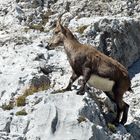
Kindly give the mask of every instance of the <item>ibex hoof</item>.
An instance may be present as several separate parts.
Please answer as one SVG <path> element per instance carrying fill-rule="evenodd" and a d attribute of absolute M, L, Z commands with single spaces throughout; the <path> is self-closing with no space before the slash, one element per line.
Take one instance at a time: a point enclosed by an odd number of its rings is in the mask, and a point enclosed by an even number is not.
<path fill-rule="evenodd" d="M 77 90 L 77 95 L 84 95 L 84 91 L 79 90 L 78 92 Z"/>
<path fill-rule="evenodd" d="M 120 124 L 124 125 L 126 122 L 127 121 L 121 121 Z"/>
<path fill-rule="evenodd" d="M 118 126 L 120 124 L 119 121 L 115 121 L 112 123 L 116 126 Z"/>

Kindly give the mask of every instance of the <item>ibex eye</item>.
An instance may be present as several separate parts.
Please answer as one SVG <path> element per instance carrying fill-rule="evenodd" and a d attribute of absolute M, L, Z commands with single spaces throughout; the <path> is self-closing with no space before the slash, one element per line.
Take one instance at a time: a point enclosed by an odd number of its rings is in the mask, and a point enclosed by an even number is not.
<path fill-rule="evenodd" d="M 56 35 L 60 32 L 57 31 L 55 31 L 54 34 Z"/>

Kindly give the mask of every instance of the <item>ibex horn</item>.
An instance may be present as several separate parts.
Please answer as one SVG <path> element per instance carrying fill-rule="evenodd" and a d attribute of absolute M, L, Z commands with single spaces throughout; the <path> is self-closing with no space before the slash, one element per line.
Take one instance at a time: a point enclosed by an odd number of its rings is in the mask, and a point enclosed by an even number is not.
<path fill-rule="evenodd" d="M 59 15 L 58 20 L 59 25 L 61 22 L 61 17 L 67 12 L 63 12 L 63 13 Z"/>

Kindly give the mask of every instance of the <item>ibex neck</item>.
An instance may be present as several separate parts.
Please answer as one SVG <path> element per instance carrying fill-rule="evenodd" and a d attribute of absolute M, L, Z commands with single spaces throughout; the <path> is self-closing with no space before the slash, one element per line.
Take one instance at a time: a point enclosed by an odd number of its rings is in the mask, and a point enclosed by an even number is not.
<path fill-rule="evenodd" d="M 80 44 L 76 39 L 74 40 L 69 39 L 65 39 L 64 42 L 64 46 L 67 56 L 70 58 L 78 48 L 79 48 Z"/>
<path fill-rule="evenodd" d="M 64 46 L 66 50 L 74 50 L 78 48 L 80 43 L 75 39 L 64 39 Z"/>

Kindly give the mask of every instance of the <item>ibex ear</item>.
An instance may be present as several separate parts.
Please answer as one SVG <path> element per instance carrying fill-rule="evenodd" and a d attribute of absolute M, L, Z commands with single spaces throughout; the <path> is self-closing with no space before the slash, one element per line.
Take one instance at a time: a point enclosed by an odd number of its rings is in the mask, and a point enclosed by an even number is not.
<path fill-rule="evenodd" d="M 66 36 L 66 30 L 61 23 L 61 18 L 65 12 L 61 14 L 58 19 L 56 23 L 56 27 L 58 27 L 60 29 L 61 33 L 64 33 L 62 34 Z"/>
<path fill-rule="evenodd" d="M 58 20 L 56 24 L 56 28 L 60 30 L 60 32 L 64 34 L 65 36 L 66 34 L 66 30 L 60 22 L 60 20 Z"/>

